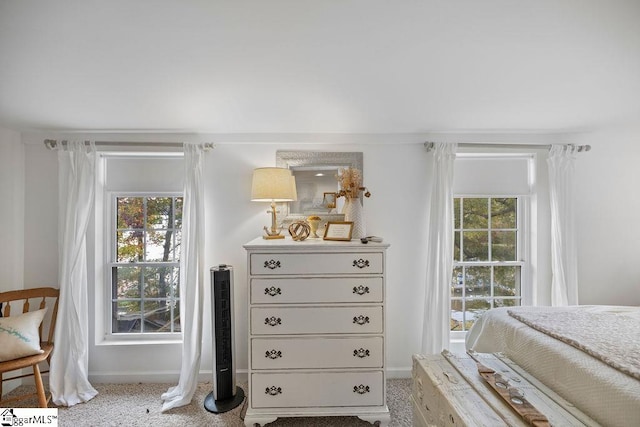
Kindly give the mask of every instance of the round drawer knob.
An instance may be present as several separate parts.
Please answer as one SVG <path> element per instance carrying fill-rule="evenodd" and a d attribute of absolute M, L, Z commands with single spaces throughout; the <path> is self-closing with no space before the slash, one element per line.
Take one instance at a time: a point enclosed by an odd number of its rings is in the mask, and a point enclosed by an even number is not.
<path fill-rule="evenodd" d="M 282 394 L 282 389 L 281 387 L 271 386 L 272 387 L 267 387 L 265 391 L 265 394 L 273 396 L 275 396 L 279 394 Z"/>
<path fill-rule="evenodd" d="M 267 268 L 273 270 L 281 267 L 281 263 L 279 260 L 275 260 L 271 259 L 269 260 L 264 262 L 264 268 Z"/>
<path fill-rule="evenodd" d="M 356 287 L 355 285 L 353 288 L 353 293 L 360 295 L 363 295 L 369 293 L 369 287 L 367 286 L 360 285 Z"/>
<path fill-rule="evenodd" d="M 370 264 L 368 260 L 365 260 L 361 258 L 353 261 L 353 266 L 358 268 L 362 269 L 366 267 L 369 267 Z"/>
<path fill-rule="evenodd" d="M 274 297 L 281 294 L 281 288 L 277 288 L 273 286 L 269 287 L 271 288 L 265 288 L 265 291 L 264 289 L 265 294 Z"/>
<path fill-rule="evenodd" d="M 281 324 L 282 322 L 281 318 L 277 318 L 274 316 L 266 318 L 264 323 L 273 327 L 274 327 Z"/>
<path fill-rule="evenodd" d="M 359 348 L 361 349 L 355 349 L 353 352 L 353 356 L 355 357 L 364 358 L 370 356 L 370 351 L 367 349 Z"/>
<path fill-rule="evenodd" d="M 266 351 L 265 357 L 273 360 L 282 357 L 282 352 L 274 349 L 272 350 Z"/>
<path fill-rule="evenodd" d="M 359 325 L 363 325 L 369 323 L 369 318 L 368 316 L 358 315 L 360 316 L 355 316 L 353 319 L 353 323 L 355 323 Z"/>
<path fill-rule="evenodd" d="M 371 392 L 369 386 L 366 386 L 362 384 L 359 385 L 355 386 L 354 385 L 353 391 L 354 393 L 363 394 Z"/>

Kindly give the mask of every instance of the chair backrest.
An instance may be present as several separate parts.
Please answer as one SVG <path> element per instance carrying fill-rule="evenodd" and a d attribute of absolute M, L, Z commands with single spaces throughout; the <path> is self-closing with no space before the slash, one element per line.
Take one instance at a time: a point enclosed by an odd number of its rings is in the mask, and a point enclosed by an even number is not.
<path fill-rule="evenodd" d="M 49 319 L 48 328 L 43 328 L 44 320 L 39 328 L 40 340 L 50 344 L 53 342 L 53 338 L 57 316 L 59 297 L 59 289 L 48 287 L 36 288 L 9 291 L 0 293 L 0 306 L 2 309 L 2 317 L 10 317 L 12 309 L 15 305 L 14 315 L 25 313 L 30 311 L 31 303 L 38 304 L 38 309 L 47 308 L 47 313 L 45 319 Z M 22 310 L 18 307 L 22 304 Z"/>

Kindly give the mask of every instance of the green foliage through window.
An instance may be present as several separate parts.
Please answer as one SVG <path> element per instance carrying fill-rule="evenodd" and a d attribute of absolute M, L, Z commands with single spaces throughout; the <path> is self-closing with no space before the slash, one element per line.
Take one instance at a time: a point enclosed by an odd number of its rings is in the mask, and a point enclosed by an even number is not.
<path fill-rule="evenodd" d="M 480 197 L 455 197 L 454 202 L 454 266 L 451 284 L 451 310 L 450 325 L 452 331 L 467 331 L 477 317 L 487 310 L 496 307 L 520 305 L 521 295 L 521 282 L 522 262 L 519 258 L 518 247 L 519 232 L 518 223 L 518 198 Z"/>
<path fill-rule="evenodd" d="M 133 333 L 180 332 L 179 281 L 179 251 L 181 239 L 183 197 L 167 196 L 115 196 L 116 222 L 114 233 L 114 260 L 111 264 L 112 304 L 112 333 Z"/>

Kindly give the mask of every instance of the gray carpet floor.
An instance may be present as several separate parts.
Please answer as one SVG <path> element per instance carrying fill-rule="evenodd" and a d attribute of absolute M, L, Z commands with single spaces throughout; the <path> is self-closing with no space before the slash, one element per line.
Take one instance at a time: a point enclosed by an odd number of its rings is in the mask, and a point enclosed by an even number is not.
<path fill-rule="evenodd" d="M 99 394 L 91 401 L 68 408 L 59 407 L 59 426 L 142 426 L 219 426 L 240 427 L 245 425 L 242 420 L 244 404 L 224 414 L 213 414 L 204 409 L 204 399 L 212 391 L 211 383 L 200 383 L 191 404 L 162 413 L 160 396 L 173 384 L 93 384 Z M 411 379 L 394 379 L 387 381 L 387 403 L 391 413 L 391 426 L 412 426 L 412 417 L 409 399 Z M 268 427 L 300 426 L 319 427 L 341 427 L 372 426 L 356 417 L 320 417 L 316 418 L 280 418 Z M 35 399 L 14 403 L 12 407 L 30 407 L 37 406 Z M 29 392 L 34 386 L 21 386 L 9 394 Z M 246 384 L 239 385 L 246 391 Z M 0 401 L 0 407 L 4 406 Z"/>

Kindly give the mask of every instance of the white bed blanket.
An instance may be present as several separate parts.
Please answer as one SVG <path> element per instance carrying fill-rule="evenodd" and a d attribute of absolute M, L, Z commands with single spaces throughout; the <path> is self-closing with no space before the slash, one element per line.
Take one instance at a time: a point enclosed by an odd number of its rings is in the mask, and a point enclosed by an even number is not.
<path fill-rule="evenodd" d="M 601 424 L 608 426 L 640 426 L 640 381 L 625 373 L 619 371 L 579 349 L 558 340 L 529 326 L 509 315 L 508 310 L 531 310 L 530 306 L 520 308 L 500 308 L 491 310 L 478 319 L 467 335 L 466 342 L 467 349 L 483 353 L 502 352 L 525 370 Z M 570 310 L 579 310 L 596 313 L 615 312 L 629 320 L 632 329 L 640 323 L 640 309 L 636 307 L 580 306 L 566 308 Z"/>
<path fill-rule="evenodd" d="M 531 327 L 577 348 L 601 360 L 614 368 L 640 380 L 640 308 L 634 309 L 630 307 L 611 307 L 607 310 L 594 306 L 575 306 L 571 307 L 522 307 L 517 310 L 510 309 L 507 313 Z"/>

